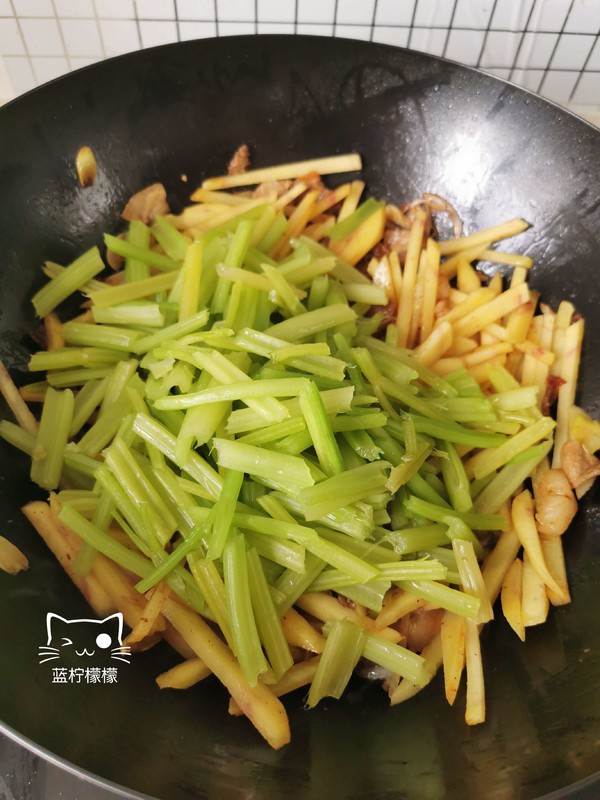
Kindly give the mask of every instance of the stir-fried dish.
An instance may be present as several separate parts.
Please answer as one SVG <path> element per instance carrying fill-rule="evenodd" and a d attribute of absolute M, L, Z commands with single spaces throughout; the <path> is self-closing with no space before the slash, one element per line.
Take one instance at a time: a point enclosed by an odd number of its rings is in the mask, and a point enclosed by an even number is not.
<path fill-rule="evenodd" d="M 400 207 L 363 196 L 365 185 L 357 178 L 327 189 L 321 175 L 356 173 L 362 164 L 355 154 L 250 170 L 248 149 L 238 149 L 225 176 L 207 179 L 180 213 L 170 212 L 164 187 L 156 183 L 133 196 L 124 208 L 125 232 L 104 236 L 105 260 L 96 246 L 65 267 L 49 261 L 42 266 L 48 280 L 32 299 L 40 324 L 29 366 L 39 379 L 18 389 L 2 367 L 0 387 L 16 421 L 0 421 L 0 436 L 31 457 L 31 480 L 50 495 L 22 509 L 99 617 L 121 611 L 129 631 L 125 644 L 140 652 L 165 640 L 178 655 L 173 667 L 156 678 L 160 688 L 183 689 L 215 676 L 230 692 L 229 713 L 247 716 L 273 748 L 291 739 L 282 695 L 301 688 L 311 709 L 327 696 L 340 697 L 354 673 L 381 682 L 393 706 L 408 699 L 429 684 L 441 666 L 448 703 L 454 703 L 465 672 L 467 724 L 485 721 L 485 697 L 480 636 L 482 625 L 501 612 L 519 638 L 570 599 L 562 540 L 583 496 L 599 472 L 600 426 L 574 404 L 585 323 L 567 299 L 551 310 L 526 283 L 532 259 L 499 247 L 528 226 L 519 218 L 464 236 L 459 215 L 444 199 L 430 193 Z M 0 566 L 13 574 L 28 566 L 17 542 L 0 539 Z M 82 187 L 92 185 L 97 167 L 91 150 L 77 158 Z M 63 302 L 81 291 L 84 299 L 76 317 L 68 318 Z M 442 220 L 453 238 L 437 237 Z"/>

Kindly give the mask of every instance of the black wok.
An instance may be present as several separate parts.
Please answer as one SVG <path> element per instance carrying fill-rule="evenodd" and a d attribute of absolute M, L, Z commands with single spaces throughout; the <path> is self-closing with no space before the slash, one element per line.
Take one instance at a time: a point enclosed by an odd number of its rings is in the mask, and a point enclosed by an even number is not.
<path fill-rule="evenodd" d="M 568 296 L 588 321 L 579 403 L 597 416 L 600 379 L 596 348 L 599 340 L 600 132 L 564 111 L 505 82 L 446 61 L 382 45 L 318 38 L 273 36 L 207 40 L 157 48 L 95 65 L 45 86 L 0 110 L 0 356 L 23 380 L 29 345 L 26 334 L 33 322 L 29 297 L 42 281 L 39 265 L 48 258 L 63 264 L 119 226 L 119 212 L 128 195 L 152 181 L 163 180 L 176 206 L 205 175 L 219 173 L 241 141 L 251 145 L 255 166 L 354 150 L 363 153 L 368 190 L 376 196 L 403 202 L 429 190 L 450 199 L 470 230 L 521 215 L 532 224 L 515 246 L 536 259 L 531 283 L 551 305 Z M 306 713 L 301 693 L 288 701 L 293 734 L 292 745 L 273 753 L 247 722 L 227 716 L 225 692 L 211 680 L 181 694 L 158 691 L 153 677 L 175 661 L 170 652 L 158 647 L 122 668 L 116 685 L 53 685 L 35 654 L 45 639 L 45 615 L 49 610 L 70 618 L 87 616 L 86 604 L 21 516 L 18 507 L 34 495 L 25 458 L 1 445 L 0 506 L 4 534 L 19 544 L 30 559 L 31 570 L 14 578 L 0 573 L 0 717 L 3 729 L 101 777 L 160 798 L 340 798 L 533 798 L 585 780 L 577 797 L 600 796 L 600 617 L 597 600 L 600 571 L 597 488 L 586 500 L 565 543 L 574 603 L 551 612 L 549 621 L 520 644 L 500 618 L 489 627 L 484 644 L 488 715 L 486 724 L 470 730 L 464 724 L 464 694 L 451 709 L 444 702 L 439 681 L 409 703 L 391 710 L 378 686 L 355 683 L 343 700 Z M 83 143 L 93 147 L 100 171 L 94 188 L 78 189 L 73 156 Z"/>

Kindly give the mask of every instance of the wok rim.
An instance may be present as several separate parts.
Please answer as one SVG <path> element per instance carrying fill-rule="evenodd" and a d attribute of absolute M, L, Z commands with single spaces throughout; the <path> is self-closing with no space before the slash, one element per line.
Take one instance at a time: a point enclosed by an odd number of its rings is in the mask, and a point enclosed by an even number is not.
<path fill-rule="evenodd" d="M 520 93 L 548 106 L 560 115 L 570 117 L 600 135 L 600 127 L 568 108 L 529 89 L 480 67 L 465 64 L 453 59 L 383 42 L 368 41 L 338 36 L 325 37 L 311 34 L 258 33 L 237 35 L 206 37 L 157 45 L 101 59 L 94 63 L 83 66 L 51 79 L 11 99 L 0 106 L 0 121 L 6 113 L 14 113 L 21 102 L 34 102 L 36 95 L 57 83 L 68 82 L 73 76 L 90 71 L 97 71 L 115 62 L 148 58 L 150 54 L 175 50 L 179 48 L 230 39 L 240 42 L 260 40 L 300 40 L 308 45 L 316 40 L 328 39 L 334 41 L 359 43 L 372 49 L 396 51 L 414 55 L 416 59 L 441 64 L 447 64 L 495 83 L 511 87 Z M 160 798 L 134 790 L 77 765 L 37 743 L 0 719 L 0 733 L 12 742 L 51 765 L 94 787 L 112 792 L 115 798 L 126 800 L 160 800 Z M 593 800 L 599 795 L 594 790 L 600 789 L 600 769 L 573 783 L 536 797 L 536 800 Z"/>

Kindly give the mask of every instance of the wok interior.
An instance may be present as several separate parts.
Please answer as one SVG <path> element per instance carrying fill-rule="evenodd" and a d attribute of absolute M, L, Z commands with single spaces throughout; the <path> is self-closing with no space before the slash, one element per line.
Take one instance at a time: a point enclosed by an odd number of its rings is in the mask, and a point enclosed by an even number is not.
<path fill-rule="evenodd" d="M 600 133 L 574 117 L 504 82 L 435 58 L 388 47 L 352 41 L 272 36 L 208 40 L 158 48 L 96 65 L 46 86 L 0 110 L 0 253 L 0 358 L 22 378 L 30 348 L 26 334 L 34 322 L 28 297 L 41 283 L 40 265 L 46 258 L 65 264 L 107 232 L 120 230 L 119 212 L 129 194 L 158 179 L 166 183 L 173 206 L 181 205 L 203 176 L 220 173 L 240 142 L 250 144 L 255 166 L 355 150 L 362 154 L 369 194 L 400 202 L 431 190 L 455 204 L 469 231 L 520 215 L 532 224 L 514 246 L 536 260 L 532 284 L 552 306 L 567 296 L 587 319 L 580 404 L 597 417 L 600 374 L 594 355 L 600 326 L 596 273 L 600 222 Z M 153 678 L 176 661 L 165 647 L 137 656 L 112 685 L 52 686 L 50 671 L 36 662 L 37 647 L 45 641 L 45 613 L 85 617 L 88 607 L 20 515 L 19 506 L 36 495 L 28 480 L 28 461 L 1 443 L 0 509 L 7 533 L 26 553 L 32 567 L 16 578 L 0 575 L 0 719 L 19 733 L 74 764 L 120 784 L 161 798 L 222 797 L 375 797 L 535 797 L 588 777 L 600 768 L 600 654 L 600 623 L 595 604 L 600 562 L 597 489 L 586 499 L 565 544 L 573 597 L 571 606 L 552 610 L 547 625 L 529 631 L 523 646 L 499 618 L 483 637 L 488 722 L 471 730 L 464 723 L 464 687 L 454 709 L 446 706 L 439 681 L 405 705 L 390 710 L 379 687 L 355 681 L 343 699 L 306 713 L 301 691 L 288 700 L 293 743 L 273 753 L 249 724 L 228 716 L 226 692 L 211 679 L 183 693 L 158 691 Z M 91 146 L 98 160 L 98 181 L 85 191 L 77 186 L 73 157 L 82 144 Z"/>

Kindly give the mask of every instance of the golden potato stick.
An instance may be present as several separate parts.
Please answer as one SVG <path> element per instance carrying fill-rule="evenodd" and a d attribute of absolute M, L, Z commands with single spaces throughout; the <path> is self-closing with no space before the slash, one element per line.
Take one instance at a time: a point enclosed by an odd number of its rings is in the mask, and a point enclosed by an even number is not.
<path fill-rule="evenodd" d="M 325 644 L 325 640 L 322 634 L 318 631 L 300 614 L 294 608 L 290 608 L 281 618 L 281 625 L 285 639 L 290 644 L 315 653 L 322 653 Z"/>
<path fill-rule="evenodd" d="M 466 675 L 467 680 L 465 721 L 469 725 L 482 724 L 485 720 L 485 689 L 481 653 L 481 646 L 478 625 L 473 620 L 465 619 L 465 653 Z"/>
<path fill-rule="evenodd" d="M 439 376 L 443 377 L 461 369 L 465 368 L 463 358 L 455 356 L 456 357 L 443 357 L 429 367 Z"/>
<path fill-rule="evenodd" d="M 231 206 L 223 204 L 199 204 L 192 206 L 188 206 L 183 209 L 180 214 L 168 216 L 168 220 L 179 230 L 184 231 L 208 224 L 210 220 L 230 210 Z M 243 200 L 242 208 L 236 208 L 236 213 L 241 213 L 248 200 Z"/>
<path fill-rule="evenodd" d="M 318 655 L 310 659 L 296 663 L 281 677 L 279 681 L 269 686 L 269 689 L 278 697 L 282 696 L 311 683 L 314 678 L 316 671 L 320 661 L 320 656 Z M 229 713 L 236 716 L 242 713 L 236 701 L 231 699 L 229 705 Z"/>
<path fill-rule="evenodd" d="M 490 364 L 498 364 L 504 366 L 508 357 L 505 353 L 489 359 L 483 363 L 470 367 L 469 366 L 469 371 L 478 384 L 483 385 L 488 382 L 488 377 L 487 366 Z"/>
<path fill-rule="evenodd" d="M 29 403 L 36 402 L 44 402 L 45 397 L 48 387 L 48 383 L 45 381 L 40 381 L 23 386 L 19 388 L 19 393 L 24 401 Z"/>
<path fill-rule="evenodd" d="M 500 534 L 492 551 L 486 556 L 482 566 L 482 574 L 490 602 L 494 604 L 500 592 L 505 576 L 521 547 L 521 543 L 512 525 L 512 518 L 508 504 L 504 504 L 499 512 L 504 516 L 508 523 L 508 527 Z"/>
<path fill-rule="evenodd" d="M 457 266 L 457 286 L 460 292 L 468 294 L 481 288 L 482 275 L 474 269 L 469 261 L 463 256 L 459 254 Z"/>
<path fill-rule="evenodd" d="M 173 689 L 185 689 L 189 688 L 202 680 L 212 674 L 210 670 L 202 660 L 197 657 L 192 657 L 157 676 L 156 681 L 157 685 L 162 689 L 168 688 Z"/>
<path fill-rule="evenodd" d="M 345 198 L 338 214 L 337 221 L 340 222 L 352 214 L 357 208 L 363 191 L 365 187 L 365 183 L 359 179 L 351 183 L 348 193 Z"/>
<path fill-rule="evenodd" d="M 439 633 L 422 651 L 420 655 L 425 659 L 424 668 L 429 674 L 432 680 L 442 663 L 442 651 L 441 636 Z M 393 705 L 406 701 L 418 693 L 424 687 L 420 687 L 403 678 L 390 694 L 390 704 Z"/>
<path fill-rule="evenodd" d="M 444 321 L 454 323 L 466 316 L 478 308 L 483 306 L 495 298 L 499 294 L 494 288 L 488 285 L 487 287 L 482 287 L 464 298 L 459 304 L 455 306 L 448 312 L 439 318 L 438 324 Z"/>
<path fill-rule="evenodd" d="M 514 253 L 507 253 L 491 249 L 482 252 L 480 256 L 480 260 L 494 263 L 505 264 L 516 268 L 513 274 L 513 279 L 517 269 L 523 270 L 526 275 L 533 265 L 533 261 L 531 257 Z"/>
<path fill-rule="evenodd" d="M 414 221 L 411 227 L 404 265 L 401 296 L 397 312 L 397 327 L 398 331 L 397 346 L 406 348 L 412 318 L 416 280 L 424 234 L 425 220 L 425 213 L 423 209 L 417 208 Z"/>
<path fill-rule="evenodd" d="M 558 536 L 554 537 L 549 537 L 541 536 L 541 542 L 542 550 L 546 564 L 551 575 L 559 586 L 561 590 L 558 594 L 547 587 L 548 597 L 553 606 L 567 605 L 571 600 L 563 548 L 562 537 Z"/>
<path fill-rule="evenodd" d="M 447 322 L 442 322 L 434 328 L 426 340 L 416 348 L 414 352 L 419 361 L 426 366 L 431 366 L 441 359 L 453 344 L 453 328 L 451 324 Z"/>
<path fill-rule="evenodd" d="M 526 283 L 510 289 L 506 290 L 484 305 L 474 310 L 454 323 L 455 335 L 470 336 L 480 331 L 491 323 L 495 322 L 529 300 L 529 290 Z M 478 293 L 476 292 L 469 296 L 473 297 Z"/>
<path fill-rule="evenodd" d="M 530 300 L 519 307 L 509 314 L 505 321 L 505 327 L 507 331 L 507 340 L 513 343 L 520 343 L 526 340 L 527 336 L 539 297 L 538 292 L 530 292 Z"/>
<path fill-rule="evenodd" d="M 199 615 L 170 598 L 165 603 L 162 610 L 164 615 L 186 640 L 198 656 L 225 686 L 245 714 L 272 747 L 277 750 L 290 741 L 289 723 L 285 709 L 281 703 L 260 680 L 253 688 L 248 684 L 236 659 L 221 639 Z"/>
<path fill-rule="evenodd" d="M 482 337 L 485 334 L 493 339 L 497 341 L 509 341 L 507 328 L 502 324 L 496 323 L 492 323 L 485 328 L 481 333 Z"/>
<path fill-rule="evenodd" d="M 140 618 L 126 638 L 125 643 L 130 645 L 140 642 L 152 634 L 165 629 L 165 621 L 160 611 L 164 602 L 170 595 L 170 588 L 164 581 L 160 581 L 151 593 L 143 610 Z"/>
<path fill-rule="evenodd" d="M 41 501 L 33 501 L 22 507 L 22 511 L 43 539 L 73 582 L 77 587 L 94 610 L 100 617 L 104 617 L 115 610 L 115 606 L 108 594 L 100 584 L 96 576 L 91 574 L 84 576 L 79 575 L 74 572 L 72 566 L 77 552 L 65 538 L 64 534 L 55 522 L 49 505 Z"/>
<path fill-rule="evenodd" d="M 533 565 L 532 561 L 525 550 L 523 557 L 522 582 L 522 620 L 525 627 L 533 626 L 544 623 L 546 621 L 549 609 L 549 601 L 546 587 Z"/>
<path fill-rule="evenodd" d="M 523 563 L 519 558 L 515 558 L 508 570 L 504 578 L 501 589 L 501 604 L 503 613 L 510 626 L 521 640 L 525 642 L 525 627 L 523 622 L 522 609 L 522 591 Z"/>
<path fill-rule="evenodd" d="M 523 357 L 521 368 L 521 386 L 537 386 L 537 360 L 532 356 L 528 354 Z M 538 402 L 540 402 L 539 391 L 538 393 Z"/>
<path fill-rule="evenodd" d="M 344 183 L 332 190 L 328 190 L 314 205 L 310 218 L 311 221 L 320 215 L 329 210 L 338 203 L 345 199 L 351 191 L 351 183 Z"/>
<path fill-rule="evenodd" d="M 545 349 L 544 347 L 531 341 L 526 340 L 515 344 L 514 347 L 520 352 L 532 356 L 538 362 L 547 367 L 551 366 L 555 360 L 555 354 L 550 350 Z"/>
<path fill-rule="evenodd" d="M 326 236 L 328 231 L 335 223 L 335 219 L 333 216 L 329 216 L 321 222 L 317 222 L 309 225 L 305 228 L 303 235 L 316 241 L 319 241 Z"/>
<path fill-rule="evenodd" d="M 388 257 L 388 261 L 395 295 L 398 302 L 401 295 L 402 287 L 402 274 L 398 254 L 395 250 L 392 250 Z M 435 305 L 435 295 L 434 297 L 434 307 Z M 436 283 L 436 289 L 437 287 L 437 281 Z"/>
<path fill-rule="evenodd" d="M 175 651 L 185 659 L 189 660 L 196 657 L 195 653 L 178 631 L 172 626 L 170 622 L 166 621 L 166 629 L 161 632 L 161 638 L 165 640 Z"/>
<path fill-rule="evenodd" d="M 448 299 L 451 305 L 455 306 L 459 305 L 467 299 L 469 295 L 466 293 L 455 288 L 451 287 L 448 294 Z"/>
<path fill-rule="evenodd" d="M 300 235 L 304 229 L 308 221 L 310 213 L 319 193 L 315 190 L 307 192 L 289 218 L 287 228 L 282 236 L 271 250 L 269 254 L 272 258 L 280 259 L 288 255 L 291 251 L 290 240 Z"/>
<path fill-rule="evenodd" d="M 539 346 L 541 346 L 541 339 L 543 320 L 542 315 L 538 315 L 533 317 L 526 337 L 528 341 L 530 341 Z"/>
<path fill-rule="evenodd" d="M 235 175 L 226 175 L 205 179 L 202 184 L 202 189 L 217 190 L 242 186 L 249 186 L 273 180 L 284 180 L 298 178 L 313 172 L 324 175 L 358 171 L 362 169 L 362 162 L 359 154 L 355 153 L 346 154 L 297 162 L 292 162 L 279 165 L 251 170 Z"/>
<path fill-rule="evenodd" d="M 191 194 L 190 199 L 194 202 L 208 204 L 219 204 L 235 206 L 244 205 L 247 198 L 242 197 L 238 194 L 234 194 L 223 191 L 214 191 L 198 188 Z"/>
<path fill-rule="evenodd" d="M 55 312 L 51 312 L 45 316 L 43 321 L 46 334 L 46 349 L 50 350 L 62 348 L 66 345 L 62 333 L 62 324 Z"/>
<path fill-rule="evenodd" d="M 323 592 L 311 592 L 304 594 L 296 601 L 296 605 L 309 614 L 324 622 L 331 620 L 337 620 L 348 619 L 361 628 L 371 633 L 375 633 L 388 641 L 397 643 L 403 638 L 399 632 L 391 628 L 377 628 L 375 621 L 369 617 L 363 617 L 351 608 L 344 606 L 334 597 Z"/>
<path fill-rule="evenodd" d="M 384 628 L 390 626 L 406 615 L 426 605 L 425 601 L 397 587 L 392 587 L 386 594 L 384 598 L 382 608 L 375 620 L 375 624 L 377 628 Z"/>
<path fill-rule="evenodd" d="M 25 430 L 37 437 L 39 428 L 39 424 L 21 396 L 17 388 L 5 367 L 0 360 L 0 390 L 12 412 L 18 424 Z"/>
<path fill-rule="evenodd" d="M 465 662 L 465 621 L 463 617 L 446 610 L 442 618 L 440 634 L 441 639 L 445 690 L 446 699 L 450 705 L 454 703 L 459 686 Z"/>
<path fill-rule="evenodd" d="M 525 230 L 530 226 L 525 220 L 519 218 L 515 218 L 499 225 L 476 232 L 472 234 L 454 239 L 441 242 L 440 247 L 442 255 L 450 255 L 469 248 L 486 243 L 486 250 L 489 246 L 488 242 L 493 242 L 512 237 Z"/>
<path fill-rule="evenodd" d="M 525 552 L 531 560 L 531 564 L 543 582 L 555 592 L 560 593 L 560 588 L 550 573 L 545 562 L 541 546 L 540 539 L 534 515 L 534 503 L 529 490 L 524 490 L 515 497 L 512 503 L 511 512 L 513 526 Z"/>
<path fill-rule="evenodd" d="M 516 266 L 511 277 L 510 286 L 511 288 L 515 286 L 519 285 L 527 281 L 529 268 L 521 266 Z"/>
<path fill-rule="evenodd" d="M 561 363 L 560 370 L 560 376 L 565 383 L 558 389 L 558 399 L 556 416 L 557 422 L 552 462 L 552 467 L 561 467 L 561 451 L 563 444 L 569 439 L 569 421 L 572 409 L 574 405 L 581 354 L 581 350 L 584 332 L 584 319 L 580 318 L 568 327 L 564 339 L 563 349 L 559 359 Z"/>
<path fill-rule="evenodd" d="M 440 252 L 438 243 L 430 237 L 427 241 L 426 252 L 426 272 L 421 313 L 420 338 L 420 343 L 424 342 L 432 332 L 435 320 L 435 307 L 437 298 L 439 279 Z M 393 251 L 397 261 L 399 256 Z M 390 264 L 392 255 L 390 253 Z"/>
<path fill-rule="evenodd" d="M 465 354 L 463 358 L 464 364 L 468 368 L 483 364 L 497 357 L 511 352 L 514 346 L 507 342 L 498 342 L 498 343 L 481 346 L 473 352 Z"/>
<path fill-rule="evenodd" d="M 471 353 L 479 347 L 479 343 L 472 338 L 460 337 L 456 337 L 453 341 L 452 346 L 447 350 L 445 355 L 448 357 L 458 357 L 463 356 L 467 353 Z"/>
<path fill-rule="evenodd" d="M 307 187 L 303 182 L 297 182 L 292 185 L 288 191 L 283 193 L 280 197 L 276 199 L 273 205 L 276 211 L 282 211 L 291 203 L 306 191 Z"/>
<path fill-rule="evenodd" d="M 555 318 L 555 322 L 551 344 L 549 345 L 555 354 L 556 358 L 552 372 L 553 375 L 561 376 L 562 358 L 564 350 L 565 338 L 567 330 L 570 326 L 575 309 L 572 303 L 565 300 L 560 303 Z"/>
<path fill-rule="evenodd" d="M 28 570 L 29 563 L 27 558 L 14 544 L 4 537 L 0 535 L 0 570 L 10 574 L 15 575 L 24 570 Z"/>
<path fill-rule="evenodd" d="M 482 331 L 478 334 L 475 335 L 479 337 L 479 342 L 480 346 L 485 346 L 498 343 L 498 339 L 492 335 L 488 331 L 490 327 L 489 325 L 487 328 Z"/>
<path fill-rule="evenodd" d="M 414 349 L 418 341 L 418 335 L 421 327 L 423 303 L 425 287 L 425 282 L 427 278 L 427 259 L 426 250 L 423 249 L 420 255 L 415 288 L 411 322 L 408 334 L 408 347 Z"/>
<path fill-rule="evenodd" d="M 469 263 L 480 258 L 482 253 L 491 245 L 491 240 L 474 246 L 459 250 L 456 254 L 446 259 L 440 266 L 440 274 L 450 279 L 454 278 L 457 274 L 458 266 L 461 260 L 465 260 Z"/>

